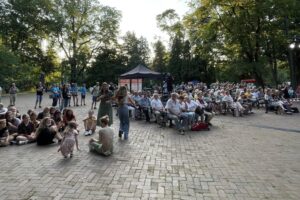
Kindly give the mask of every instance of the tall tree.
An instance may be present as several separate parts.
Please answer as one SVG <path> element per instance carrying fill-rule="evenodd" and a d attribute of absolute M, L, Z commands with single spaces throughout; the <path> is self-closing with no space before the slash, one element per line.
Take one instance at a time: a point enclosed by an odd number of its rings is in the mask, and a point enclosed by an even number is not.
<path fill-rule="evenodd" d="M 185 24 L 187 28 L 193 44 L 212 61 L 219 66 L 223 64 L 233 67 L 239 65 L 236 72 L 240 72 L 240 78 L 250 77 L 254 77 L 260 85 L 264 86 L 266 77 L 265 75 L 273 71 L 273 76 L 276 83 L 276 70 L 277 61 L 282 59 L 283 49 L 287 49 L 287 40 L 290 38 L 284 36 L 284 19 L 289 18 L 295 19 L 295 13 L 299 13 L 299 9 L 295 9 L 297 2 L 292 0 L 284 1 L 283 0 L 273 1 L 247 0 L 248 1 L 228 0 L 221 0 L 213 1 L 204 0 L 200 1 L 192 1 L 191 8 L 195 11 L 186 17 Z M 268 64 L 271 66 L 272 70 L 268 69 Z"/>
<path fill-rule="evenodd" d="M 154 43 L 153 48 L 154 46 L 154 57 L 152 65 L 152 67 L 155 71 L 162 72 L 168 72 L 166 71 L 167 59 L 167 54 L 166 49 L 163 43 L 159 40 L 158 41 Z"/>
<path fill-rule="evenodd" d="M 120 48 L 117 47 L 109 49 L 104 49 L 95 57 L 95 61 L 92 63 L 91 67 L 88 68 L 86 73 L 87 77 L 87 85 L 91 85 L 95 83 L 95 81 L 104 82 L 102 81 L 111 82 L 117 82 L 120 74 L 125 73 L 128 68 L 125 66 L 126 62 L 126 57 L 120 53 L 119 49 Z"/>
<path fill-rule="evenodd" d="M 116 42 L 119 28 L 119 22 L 121 15 L 119 11 L 107 6 L 102 6 L 95 1 L 89 0 L 54 0 L 54 7 L 53 5 L 52 15 L 56 23 L 53 27 L 54 33 L 52 39 L 57 42 L 64 52 L 71 69 L 71 80 L 75 81 L 80 74 L 86 69 L 92 57 L 96 55 L 103 47 L 107 47 L 112 45 Z"/>
<path fill-rule="evenodd" d="M 122 51 L 125 56 L 126 56 L 128 60 L 127 62 L 127 66 L 131 68 L 135 67 L 139 64 L 148 65 L 149 63 L 149 55 L 150 51 L 148 43 L 146 39 L 147 38 L 142 37 L 138 38 L 136 37 L 135 33 L 131 32 L 127 32 L 123 38 L 124 43 L 123 43 L 122 47 Z"/>

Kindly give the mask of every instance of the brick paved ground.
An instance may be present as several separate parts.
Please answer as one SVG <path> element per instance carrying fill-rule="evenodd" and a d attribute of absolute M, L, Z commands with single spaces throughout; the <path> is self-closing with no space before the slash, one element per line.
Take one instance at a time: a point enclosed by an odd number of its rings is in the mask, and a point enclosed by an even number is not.
<path fill-rule="evenodd" d="M 183 136 L 176 133 L 172 128 L 160 128 L 155 124 L 149 124 L 139 121 L 132 121 L 130 130 L 129 141 L 118 140 L 117 135 L 115 137 L 115 152 L 113 156 L 106 158 L 88 152 L 87 143 L 89 137 L 79 136 L 81 152 L 75 152 L 73 159 L 64 159 L 57 151 L 57 144 L 46 147 L 38 147 L 34 144 L 22 146 L 12 146 L 0 149 L 0 199 L 39 199 L 43 200 L 62 199 L 167 199 L 203 199 L 207 200 L 224 199 L 233 199 L 237 200 L 250 199 L 269 199 L 273 200 L 300 199 L 300 115 L 286 116 L 271 114 L 265 114 L 261 111 L 257 111 L 254 115 L 242 118 L 234 118 L 230 116 L 219 116 L 213 120 L 214 126 L 210 132 L 190 132 Z M 21 113 L 33 107 L 34 96 L 25 95 L 18 98 L 18 103 Z M 88 107 L 74 108 L 80 122 L 87 111 Z M 118 124 L 116 120 L 113 126 L 116 132 Z M 3 101 L 7 105 L 7 98 Z"/>

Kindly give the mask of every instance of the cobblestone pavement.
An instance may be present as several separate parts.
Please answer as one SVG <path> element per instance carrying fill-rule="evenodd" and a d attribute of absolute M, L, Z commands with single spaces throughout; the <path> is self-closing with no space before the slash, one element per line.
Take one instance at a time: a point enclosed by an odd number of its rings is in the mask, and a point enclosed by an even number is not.
<path fill-rule="evenodd" d="M 22 146 L 12 146 L 0 149 L 0 199 L 39 199 L 43 200 L 74 199 L 184 199 L 191 200 L 195 199 L 216 200 L 230 199 L 241 200 L 268 199 L 273 200 L 300 199 L 300 114 L 289 116 L 285 115 L 265 114 L 261 111 L 256 111 L 253 115 L 241 118 L 234 118 L 230 116 L 217 116 L 213 121 L 214 126 L 209 132 L 189 132 L 183 136 L 169 128 L 159 128 L 155 123 L 149 124 L 143 121 L 131 121 L 129 141 L 119 140 L 115 134 L 115 153 L 110 157 L 106 158 L 89 152 L 86 144 L 90 137 L 80 135 L 79 140 L 82 151 L 76 152 L 72 159 L 63 159 L 61 154 L 57 153 L 57 144 L 46 147 L 37 147 L 34 143 Z M 24 95 L 18 97 L 17 104 L 22 113 L 33 107 L 34 95 Z M 74 108 L 80 122 L 86 114 L 89 106 Z M 115 117 L 114 129 L 117 134 L 118 121 Z M 46 98 L 44 104 L 49 104 L 50 100 Z M 4 97 L 4 104 L 7 105 L 8 100 Z M 87 102 L 90 106 L 90 97 Z"/>

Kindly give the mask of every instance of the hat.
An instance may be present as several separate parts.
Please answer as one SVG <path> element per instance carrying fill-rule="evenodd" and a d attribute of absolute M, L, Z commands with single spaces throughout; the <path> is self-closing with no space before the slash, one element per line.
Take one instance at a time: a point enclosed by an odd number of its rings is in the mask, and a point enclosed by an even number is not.
<path fill-rule="evenodd" d="M 0 103 L 0 115 L 2 115 L 7 114 L 5 113 L 9 110 L 8 109 L 4 107 L 2 103 Z"/>

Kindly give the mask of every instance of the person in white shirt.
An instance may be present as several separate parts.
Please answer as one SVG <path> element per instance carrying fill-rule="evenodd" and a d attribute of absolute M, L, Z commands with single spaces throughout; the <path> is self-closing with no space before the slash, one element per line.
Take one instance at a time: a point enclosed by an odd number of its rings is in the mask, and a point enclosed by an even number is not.
<path fill-rule="evenodd" d="M 199 117 L 195 112 L 195 111 L 198 106 L 198 104 L 191 98 L 187 96 L 185 98 L 185 103 L 187 107 L 188 120 L 189 125 L 192 125 L 196 120 L 197 122 L 198 117 Z"/>
<path fill-rule="evenodd" d="M 153 99 L 151 101 L 151 106 L 156 119 L 156 122 L 161 125 L 164 126 L 165 126 L 165 125 L 167 121 L 167 113 L 166 113 L 163 105 L 160 99 L 159 100 L 159 95 L 156 93 L 153 94 Z"/>
<path fill-rule="evenodd" d="M 188 118 L 187 115 L 183 114 L 181 108 L 181 106 L 178 100 L 177 99 L 177 93 L 172 93 L 171 96 L 171 98 L 167 101 L 165 109 L 166 107 L 168 114 L 168 118 L 175 121 L 176 127 L 180 132 L 180 134 L 184 134 L 187 123 Z"/>

